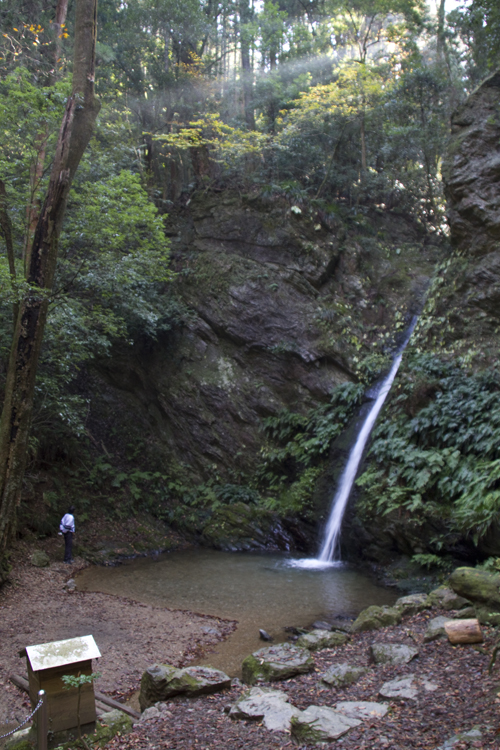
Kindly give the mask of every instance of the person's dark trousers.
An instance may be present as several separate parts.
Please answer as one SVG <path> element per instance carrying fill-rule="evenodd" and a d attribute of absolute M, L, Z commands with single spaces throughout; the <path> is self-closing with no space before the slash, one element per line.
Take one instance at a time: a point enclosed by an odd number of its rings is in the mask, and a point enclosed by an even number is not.
<path fill-rule="evenodd" d="M 68 532 L 64 533 L 65 547 L 64 562 L 72 562 L 72 543 L 73 533 L 68 531 Z"/>

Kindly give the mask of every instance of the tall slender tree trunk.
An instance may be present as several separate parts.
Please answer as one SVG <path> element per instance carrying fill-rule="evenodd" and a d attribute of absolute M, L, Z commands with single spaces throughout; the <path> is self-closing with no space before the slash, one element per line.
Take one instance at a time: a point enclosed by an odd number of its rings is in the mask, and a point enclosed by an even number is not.
<path fill-rule="evenodd" d="M 255 130 L 255 120 L 253 102 L 253 78 L 250 53 L 251 47 L 251 40 L 248 25 L 251 19 L 252 12 L 248 0 L 240 0 L 239 6 L 240 26 L 240 39 L 242 75 L 242 84 L 243 92 L 245 121 L 249 129 Z"/>
<path fill-rule="evenodd" d="M 39 355 L 44 333 L 49 299 L 56 269 L 58 241 L 71 184 L 84 151 L 90 139 L 99 108 L 94 92 L 97 0 L 76 0 L 75 34 L 72 94 L 68 101 L 60 130 L 48 188 L 36 228 L 31 249 L 27 278 L 31 290 L 20 302 L 8 367 L 3 408 L 0 420 L 0 584 L 6 579 L 8 572 L 7 549 L 15 533 L 17 508 L 20 501 L 32 412 L 35 381 Z"/>

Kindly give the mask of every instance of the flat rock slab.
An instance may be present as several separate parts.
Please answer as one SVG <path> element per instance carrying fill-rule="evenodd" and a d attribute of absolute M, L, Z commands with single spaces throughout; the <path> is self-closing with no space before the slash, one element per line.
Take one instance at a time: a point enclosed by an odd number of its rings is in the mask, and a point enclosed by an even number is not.
<path fill-rule="evenodd" d="M 299 743 L 304 744 L 322 743 L 332 741 L 343 735 L 351 729 L 361 724 L 360 720 L 350 717 L 345 714 L 328 707 L 320 706 L 309 706 L 306 710 L 301 712 L 299 716 L 293 718 L 291 724 L 292 737 Z"/>
<path fill-rule="evenodd" d="M 181 669 L 177 669 L 171 665 L 161 664 L 156 664 L 146 670 L 142 675 L 139 702 L 142 711 L 158 702 L 163 701 L 176 695 L 183 694 L 192 697 L 217 692 L 231 686 L 231 678 L 222 671 L 202 666 L 193 666 Z"/>
<path fill-rule="evenodd" d="M 347 663 L 340 663 L 332 666 L 321 676 L 321 680 L 323 683 L 336 688 L 347 686 L 353 684 L 365 674 L 369 671 L 367 668 L 354 666 Z"/>
<path fill-rule="evenodd" d="M 242 673 L 243 681 L 248 684 L 254 684 L 258 681 L 267 681 L 284 680 L 299 674 L 304 674 L 313 670 L 314 663 L 309 650 L 286 643 L 260 649 L 249 656 L 242 662 Z"/>
<path fill-rule="evenodd" d="M 395 665 L 408 663 L 420 653 L 417 647 L 402 644 L 388 643 L 390 644 L 380 643 L 375 643 L 370 646 L 371 657 L 376 664 L 388 664 Z"/>
<path fill-rule="evenodd" d="M 301 635 L 295 644 L 299 647 L 305 648 L 312 651 L 344 645 L 349 640 L 349 636 L 343 633 L 328 631 L 330 630 L 315 629 L 309 633 Z"/>
<path fill-rule="evenodd" d="M 242 695 L 238 701 L 231 708 L 228 715 L 233 719 L 255 720 L 263 721 L 264 725 L 269 731 L 290 732 L 292 717 L 299 716 L 301 711 L 288 703 L 288 695 L 282 691 L 265 688 L 254 687 Z"/>
<path fill-rule="evenodd" d="M 450 617 L 440 616 L 429 621 L 427 627 L 423 640 L 425 644 L 426 643 L 437 639 L 438 638 L 446 636 L 446 632 L 444 626 L 444 624 L 450 620 Z"/>
<path fill-rule="evenodd" d="M 397 607 L 377 606 L 370 606 L 361 612 L 358 617 L 351 626 L 350 632 L 354 633 L 368 630 L 377 629 L 388 626 L 398 625 L 402 618 L 402 613 Z"/>
<path fill-rule="evenodd" d="M 362 720 L 369 720 L 382 718 L 388 713 L 388 705 L 376 702 L 358 701 L 343 701 L 337 703 L 334 708 L 338 711 L 352 718 Z"/>
<path fill-rule="evenodd" d="M 394 607 L 402 611 L 403 614 L 412 615 L 422 611 L 428 607 L 429 607 L 430 603 L 428 599 L 428 595 L 423 593 L 418 593 L 398 598 L 394 605 Z"/>
<path fill-rule="evenodd" d="M 407 676 L 394 679 L 383 684 L 379 691 L 379 695 L 390 700 L 416 700 L 420 691 L 432 692 L 438 689 L 438 685 L 425 679 L 419 679 L 414 675 L 407 675 Z"/>

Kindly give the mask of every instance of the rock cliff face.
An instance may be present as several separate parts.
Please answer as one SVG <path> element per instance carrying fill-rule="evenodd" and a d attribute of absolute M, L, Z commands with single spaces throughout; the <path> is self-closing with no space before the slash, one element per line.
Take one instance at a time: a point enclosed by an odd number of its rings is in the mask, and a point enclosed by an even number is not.
<path fill-rule="evenodd" d="M 465 349 L 472 347 L 482 351 L 485 361 L 496 359 L 497 347 L 496 338 L 500 312 L 500 72 L 496 72 L 480 85 L 457 110 L 452 117 L 452 131 L 448 154 L 443 164 L 443 176 L 448 204 L 448 215 L 454 255 L 442 272 L 442 289 L 436 299 L 435 316 L 450 321 L 443 337 L 446 343 L 456 342 Z"/>
<path fill-rule="evenodd" d="M 173 262 L 176 272 L 175 291 L 187 311 L 183 322 L 161 341 L 118 354 L 99 369 L 109 387 L 102 398 L 114 412 L 133 414 L 132 420 L 154 442 L 166 471 L 188 474 L 194 483 L 216 476 L 226 479 L 254 471 L 262 444 L 261 419 L 284 408 L 302 412 L 328 399 L 333 387 L 347 380 L 356 380 L 358 362 L 371 351 L 372 342 L 390 341 L 396 318 L 403 319 L 418 302 L 433 267 L 437 249 L 426 246 L 420 230 L 400 217 L 353 215 L 349 220 L 330 227 L 315 215 L 293 213 L 288 203 L 266 203 L 258 198 L 242 198 L 229 194 L 199 195 L 188 206 L 170 217 Z M 104 407 L 95 403 L 94 415 Z"/>

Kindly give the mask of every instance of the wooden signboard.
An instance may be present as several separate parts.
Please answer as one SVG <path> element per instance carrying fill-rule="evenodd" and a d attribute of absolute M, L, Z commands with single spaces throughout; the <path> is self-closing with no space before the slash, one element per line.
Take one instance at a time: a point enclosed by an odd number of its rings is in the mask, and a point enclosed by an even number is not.
<path fill-rule="evenodd" d="M 26 647 L 30 700 L 34 708 L 38 700 L 38 690 L 43 689 L 47 694 L 49 731 L 56 732 L 77 727 L 78 722 L 77 716 L 78 688 L 67 688 L 62 680 L 65 675 L 77 676 L 92 674 L 92 659 L 102 656 L 92 636 L 83 637 Z M 95 698 L 93 683 L 88 683 L 80 687 L 80 725 L 96 722 Z"/>

